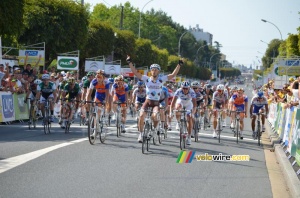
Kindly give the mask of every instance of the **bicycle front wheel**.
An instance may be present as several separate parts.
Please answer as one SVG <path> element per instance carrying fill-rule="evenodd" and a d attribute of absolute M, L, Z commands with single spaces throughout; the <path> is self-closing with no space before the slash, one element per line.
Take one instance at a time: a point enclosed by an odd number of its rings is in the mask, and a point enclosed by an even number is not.
<path fill-rule="evenodd" d="M 260 127 L 261 129 L 260 124 L 258 121 L 257 126 L 257 136 L 258 142 L 258 146 L 260 146 L 261 132 L 261 131 Z"/>
<path fill-rule="evenodd" d="M 199 141 L 198 140 L 198 135 L 199 125 L 199 121 L 197 118 L 194 124 L 194 128 L 193 126 L 194 130 L 194 134 L 195 142 Z"/>
<path fill-rule="evenodd" d="M 96 138 L 96 128 L 95 123 L 96 117 L 95 115 L 91 115 L 91 116 L 88 123 L 88 138 L 91 145 L 94 145 Z"/>
<path fill-rule="evenodd" d="M 221 118 L 218 118 L 217 128 L 218 130 L 218 135 L 217 133 L 218 137 L 218 141 L 220 144 L 220 140 L 221 128 Z"/>
<path fill-rule="evenodd" d="M 116 120 L 117 133 L 117 137 L 120 137 L 121 135 L 121 129 L 120 118 L 119 113 L 117 113 Z"/>
<path fill-rule="evenodd" d="M 99 124 L 100 124 L 100 133 L 99 131 L 100 135 L 100 142 L 103 143 L 105 142 L 107 133 L 107 128 L 108 127 L 104 126 L 103 121 L 104 117 L 102 117 L 102 119 Z"/>
<path fill-rule="evenodd" d="M 144 130 L 142 140 L 142 152 L 144 155 L 145 151 L 145 150 L 149 151 L 149 141 L 148 134 L 149 136 L 150 127 L 148 122 L 146 122 L 144 128 Z"/>
<path fill-rule="evenodd" d="M 239 126 L 240 128 L 239 120 L 237 120 L 236 123 L 236 141 L 238 144 L 239 135 L 240 137 L 240 133 Z"/>

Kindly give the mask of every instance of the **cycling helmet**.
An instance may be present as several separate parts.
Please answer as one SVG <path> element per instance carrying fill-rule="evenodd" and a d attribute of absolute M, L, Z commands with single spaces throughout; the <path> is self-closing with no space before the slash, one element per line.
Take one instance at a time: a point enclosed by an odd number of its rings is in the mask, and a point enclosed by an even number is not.
<path fill-rule="evenodd" d="M 123 82 L 128 83 L 128 80 L 126 79 L 123 80 L 125 81 Z"/>
<path fill-rule="evenodd" d="M 200 83 L 196 81 L 195 81 L 191 83 L 191 86 L 194 87 L 200 87 Z"/>
<path fill-rule="evenodd" d="M 238 88 L 239 87 L 235 86 L 231 89 L 234 90 L 238 90 Z"/>
<path fill-rule="evenodd" d="M 151 70 L 154 68 L 158 69 L 160 72 L 161 68 L 160 65 L 156 64 L 152 64 L 150 67 L 150 71 Z"/>
<path fill-rule="evenodd" d="M 87 75 L 87 77 L 94 76 L 94 72 L 88 72 Z"/>
<path fill-rule="evenodd" d="M 257 95 L 259 96 L 257 97 L 261 97 L 260 98 L 264 96 L 262 95 L 264 95 L 262 91 L 258 91 Z"/>
<path fill-rule="evenodd" d="M 87 76 L 85 76 L 82 78 L 82 82 L 86 81 L 87 80 Z"/>
<path fill-rule="evenodd" d="M 115 82 L 114 81 L 114 78 L 110 78 L 107 80 L 111 83 Z"/>
<path fill-rule="evenodd" d="M 122 81 L 124 81 L 124 79 L 123 75 L 119 75 L 118 77 L 117 75 L 117 80 Z"/>
<path fill-rule="evenodd" d="M 217 90 L 224 90 L 224 85 L 223 84 L 219 84 L 217 87 Z"/>
<path fill-rule="evenodd" d="M 39 79 L 35 79 L 37 80 L 34 80 L 34 84 L 38 85 L 43 82 Z"/>
<path fill-rule="evenodd" d="M 189 82 L 185 81 L 183 83 L 182 81 L 181 87 L 184 88 L 189 88 L 190 86 Z"/>
<path fill-rule="evenodd" d="M 104 70 L 98 69 L 100 70 L 97 70 L 96 74 L 99 74 L 104 75 L 104 73 L 105 75 Z"/>
<path fill-rule="evenodd" d="M 138 81 L 137 83 L 138 87 L 141 87 L 145 85 L 143 81 Z"/>
<path fill-rule="evenodd" d="M 205 87 L 207 89 L 212 89 L 212 86 L 210 84 L 206 84 Z"/>
<path fill-rule="evenodd" d="M 43 80 L 50 79 L 50 75 L 48 74 L 43 74 L 42 77 Z"/>

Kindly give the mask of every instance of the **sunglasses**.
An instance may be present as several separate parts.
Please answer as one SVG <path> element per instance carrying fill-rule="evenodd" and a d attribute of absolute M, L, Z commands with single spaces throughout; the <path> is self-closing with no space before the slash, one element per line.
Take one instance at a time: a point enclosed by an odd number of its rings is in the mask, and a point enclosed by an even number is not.
<path fill-rule="evenodd" d="M 194 90 L 199 88 L 193 88 Z"/>
<path fill-rule="evenodd" d="M 184 90 L 188 90 L 190 88 L 181 88 Z"/>

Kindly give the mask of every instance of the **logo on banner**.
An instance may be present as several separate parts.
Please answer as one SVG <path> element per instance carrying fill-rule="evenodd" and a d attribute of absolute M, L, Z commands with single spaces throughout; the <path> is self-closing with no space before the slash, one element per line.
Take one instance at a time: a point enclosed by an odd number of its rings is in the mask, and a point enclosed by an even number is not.
<path fill-rule="evenodd" d="M 97 62 L 92 62 L 90 65 L 90 69 L 93 70 L 97 71 L 98 70 L 98 66 Z"/>
<path fill-rule="evenodd" d="M 14 113 L 14 108 L 12 95 L 2 95 L 2 100 L 3 114 L 4 118 L 9 118 L 13 117 Z"/>
<path fill-rule="evenodd" d="M 63 58 L 59 60 L 58 65 L 63 68 L 75 68 L 77 65 L 77 61 L 75 59 Z"/>
<path fill-rule="evenodd" d="M 28 54 L 28 56 L 37 56 L 38 55 L 38 51 L 37 50 L 35 51 L 29 50 L 25 50 L 25 54 Z"/>

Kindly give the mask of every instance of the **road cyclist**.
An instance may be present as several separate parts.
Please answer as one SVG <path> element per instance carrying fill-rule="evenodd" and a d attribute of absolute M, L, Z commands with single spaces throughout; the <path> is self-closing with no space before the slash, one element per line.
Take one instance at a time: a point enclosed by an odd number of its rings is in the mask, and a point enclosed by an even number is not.
<path fill-rule="evenodd" d="M 171 113 L 175 105 L 176 114 L 176 118 L 178 126 L 180 125 L 181 114 L 180 109 L 181 111 L 183 107 L 187 111 L 186 116 L 187 114 L 187 123 L 188 137 L 186 141 L 186 145 L 191 145 L 191 134 L 193 127 L 193 120 L 196 110 L 197 105 L 196 100 L 196 95 L 193 89 L 191 89 L 189 82 L 185 81 L 181 83 L 181 88 L 177 89 L 174 95 L 171 105 Z"/>
<path fill-rule="evenodd" d="M 127 56 L 127 61 L 131 70 L 138 79 L 143 81 L 145 82 L 146 90 L 146 94 L 147 94 L 145 102 L 141 108 L 139 123 L 139 129 L 140 133 L 138 138 L 138 142 L 142 143 L 143 141 L 143 136 L 144 122 L 146 114 L 148 107 L 152 107 L 153 108 L 153 112 L 151 117 L 153 121 L 154 125 L 154 131 L 157 131 L 158 120 L 157 119 L 157 115 L 159 112 L 159 101 L 162 90 L 163 83 L 172 79 L 177 75 L 179 71 L 181 66 L 183 65 L 183 61 L 179 60 L 178 64 L 172 73 L 168 75 L 160 76 L 159 75 L 161 69 L 160 65 L 156 64 L 152 64 L 150 67 L 150 77 L 143 75 L 136 70 L 134 66 L 130 57 L 131 56 Z"/>

